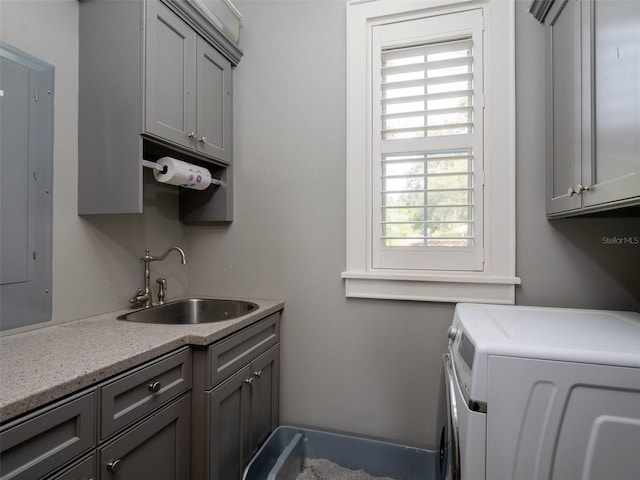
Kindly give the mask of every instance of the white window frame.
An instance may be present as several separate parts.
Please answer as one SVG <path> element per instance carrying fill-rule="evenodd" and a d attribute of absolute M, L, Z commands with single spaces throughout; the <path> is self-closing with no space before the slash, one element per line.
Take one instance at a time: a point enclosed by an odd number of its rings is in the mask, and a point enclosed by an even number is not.
<path fill-rule="evenodd" d="M 375 298 L 446 302 L 515 303 L 515 286 L 521 282 L 515 275 L 515 6 L 513 1 L 493 0 L 465 2 L 456 0 L 350 0 L 347 4 L 347 269 L 342 273 L 347 297 Z M 374 220 L 372 204 L 373 195 L 378 195 L 373 178 L 373 105 L 372 92 L 373 26 L 471 9 L 482 8 L 484 20 L 484 135 L 483 154 L 484 160 L 483 229 L 484 263 L 481 270 L 417 269 L 374 268 L 373 264 Z"/>

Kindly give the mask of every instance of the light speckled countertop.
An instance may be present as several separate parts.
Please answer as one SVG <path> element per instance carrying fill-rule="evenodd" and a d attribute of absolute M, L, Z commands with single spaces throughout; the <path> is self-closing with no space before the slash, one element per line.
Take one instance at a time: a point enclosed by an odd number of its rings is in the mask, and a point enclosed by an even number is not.
<path fill-rule="evenodd" d="M 214 342 L 273 313 L 283 309 L 284 303 L 278 300 L 244 299 L 259 304 L 259 309 L 236 319 L 205 324 L 191 325 L 167 325 L 136 323 L 116 320 L 117 316 L 130 310 L 124 310 L 60 324 L 0 338 L 0 423 L 108 378 L 185 345 L 206 345 Z"/>

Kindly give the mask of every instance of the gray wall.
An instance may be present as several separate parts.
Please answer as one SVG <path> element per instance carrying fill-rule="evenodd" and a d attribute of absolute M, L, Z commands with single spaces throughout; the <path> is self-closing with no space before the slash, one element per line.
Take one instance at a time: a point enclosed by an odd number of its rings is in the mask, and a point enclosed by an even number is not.
<path fill-rule="evenodd" d="M 432 443 L 440 361 L 446 346 L 445 333 L 453 313 L 452 305 L 429 305 L 410 302 L 346 300 L 340 273 L 345 269 L 345 169 L 346 82 L 345 1 L 236 2 L 245 19 L 241 39 L 245 55 L 235 71 L 235 220 L 230 227 L 201 227 L 187 229 L 189 252 L 199 260 L 189 267 L 189 283 L 194 292 L 239 296 L 252 294 L 286 300 L 282 331 L 281 422 L 311 425 L 408 441 L 424 445 Z"/>
<path fill-rule="evenodd" d="M 345 267 L 345 49 L 345 14 L 344 1 L 237 1 L 245 20 L 240 40 L 246 54 L 235 72 L 236 221 L 229 227 L 190 227 L 187 234 L 190 251 L 199 261 L 189 269 L 189 285 L 193 291 L 239 296 L 250 294 L 286 299 L 282 352 L 282 421 L 356 432 L 432 447 L 436 441 L 435 414 L 441 355 L 445 348 L 445 330 L 452 317 L 452 305 L 345 299 L 340 273 Z M 544 29 L 527 14 L 528 1 L 517 1 L 518 211 L 517 273 L 523 280 L 516 293 L 519 304 L 640 310 L 640 284 L 635 267 L 640 267 L 640 246 L 603 246 L 601 236 L 640 235 L 639 218 L 546 220 L 544 209 Z"/>
<path fill-rule="evenodd" d="M 345 268 L 345 0 L 303 1 L 236 1 L 245 21 L 241 36 L 245 56 L 235 72 L 236 220 L 230 226 L 184 227 L 178 224 L 174 190 L 147 182 L 145 189 L 145 216 L 76 217 L 77 149 L 77 39 L 78 5 L 77 0 L 18 1 L 0 0 L 0 39 L 56 65 L 54 212 L 54 323 L 122 308 L 141 280 L 138 257 L 147 245 L 155 253 L 174 243 L 186 244 L 190 262 L 186 269 L 172 255 L 153 272 L 169 276 L 169 296 L 190 293 L 281 298 L 287 302 L 283 319 L 282 370 L 282 421 L 337 429 L 426 446 L 436 444 L 436 406 L 445 333 L 453 313 L 453 305 L 426 303 L 345 299 L 340 273 Z M 517 303 L 640 310 L 640 247 L 603 245 L 602 237 L 640 235 L 639 219 L 573 219 L 548 222 L 544 215 L 543 29 L 526 14 L 528 0 L 518 0 L 518 225 L 518 274 L 524 282 L 517 292 Z"/>

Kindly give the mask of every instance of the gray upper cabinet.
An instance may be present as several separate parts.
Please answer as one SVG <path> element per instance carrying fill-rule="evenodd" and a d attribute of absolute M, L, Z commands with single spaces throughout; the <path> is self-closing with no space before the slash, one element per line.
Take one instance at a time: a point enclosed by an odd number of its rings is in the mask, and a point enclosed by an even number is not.
<path fill-rule="evenodd" d="M 167 140 L 206 157 L 226 163 L 231 163 L 231 120 L 231 62 L 200 37 L 170 9 L 160 2 L 149 2 L 147 10 L 145 102 L 145 132 L 158 138 Z"/>
<path fill-rule="evenodd" d="M 640 3 L 621 0 L 565 0 L 554 2 L 547 18 L 547 85 L 548 89 L 547 176 L 547 213 L 550 217 L 575 215 L 640 204 L 640 72 L 637 67 L 640 61 Z"/>
<path fill-rule="evenodd" d="M 196 77 L 195 70 L 195 51 L 196 35 L 194 31 L 166 6 L 156 1 L 147 3 L 145 64 L 146 68 L 145 89 L 145 132 L 187 148 L 194 148 L 196 125 L 195 113 L 197 104 L 195 86 Z"/>
<path fill-rule="evenodd" d="M 196 69 L 197 77 L 196 88 L 198 100 L 196 130 L 196 146 L 199 152 L 224 162 L 230 163 L 232 159 L 232 79 L 230 62 L 214 48 L 199 37 L 196 44 Z"/>
<path fill-rule="evenodd" d="M 79 98 L 79 147 L 78 214 L 142 213 L 143 159 L 153 161 L 166 155 L 207 167 L 215 178 L 221 178 L 226 184 L 180 198 L 181 220 L 186 221 L 231 221 L 232 176 L 230 172 L 232 157 L 232 67 L 240 60 L 241 52 L 185 2 L 170 0 L 144 0 L 123 2 L 115 0 L 87 0 L 80 3 Z"/>
<path fill-rule="evenodd" d="M 563 4 L 549 22 L 547 29 L 547 84 L 551 93 L 547 95 L 547 109 L 548 115 L 547 130 L 548 185 L 547 199 L 547 214 L 579 209 L 581 205 L 581 197 L 577 195 L 568 196 L 568 190 L 581 183 L 581 95 L 582 89 L 581 34 L 581 0 L 566 0 Z"/>

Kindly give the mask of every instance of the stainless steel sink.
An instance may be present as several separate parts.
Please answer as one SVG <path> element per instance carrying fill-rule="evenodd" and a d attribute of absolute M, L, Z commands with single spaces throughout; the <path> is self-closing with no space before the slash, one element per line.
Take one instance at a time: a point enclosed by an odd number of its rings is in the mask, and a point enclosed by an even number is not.
<path fill-rule="evenodd" d="M 216 322 L 237 318 L 257 309 L 258 305 L 251 302 L 237 300 L 189 298 L 147 308 L 131 312 L 117 317 L 118 320 L 146 323 L 171 325 L 192 324 L 198 324 Z"/>

